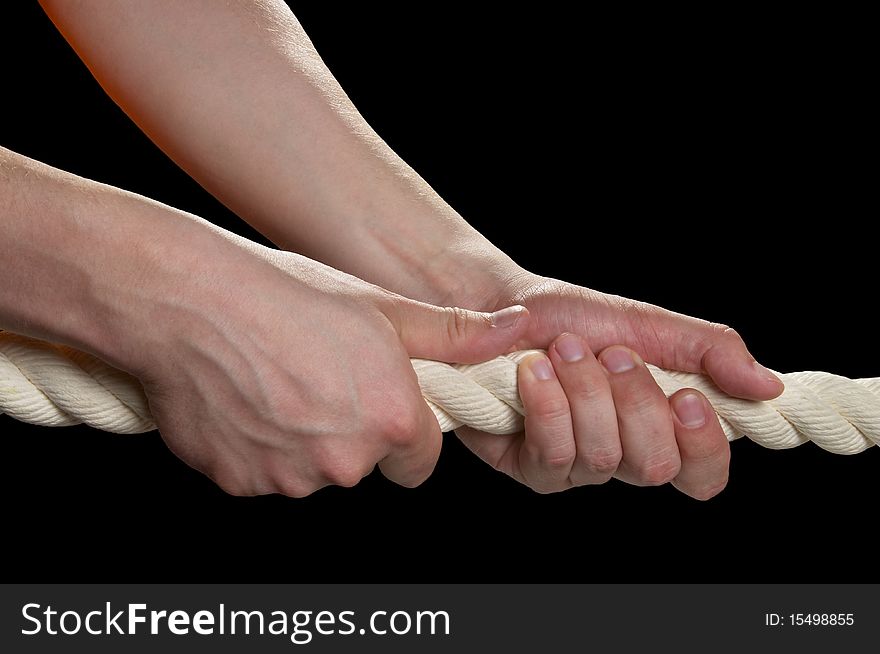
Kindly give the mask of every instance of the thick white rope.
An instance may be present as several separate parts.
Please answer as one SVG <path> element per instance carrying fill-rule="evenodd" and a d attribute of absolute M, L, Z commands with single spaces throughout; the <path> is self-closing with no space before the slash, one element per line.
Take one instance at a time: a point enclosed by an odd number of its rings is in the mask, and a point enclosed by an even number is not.
<path fill-rule="evenodd" d="M 781 374 L 786 390 L 780 397 L 766 403 L 735 399 L 721 392 L 705 375 L 667 371 L 651 366 L 651 373 L 668 396 L 685 387 L 696 388 L 706 395 L 715 409 L 729 441 L 744 435 L 763 446 L 781 450 L 812 441 L 827 451 L 842 454 L 858 453 L 880 442 L 880 378 L 852 380 L 825 372 L 804 372 Z M 101 430 L 119 433 L 141 433 L 155 428 L 143 390 L 137 379 L 85 353 L 66 347 L 0 331 L 0 414 L 5 413 L 18 420 L 44 426 L 64 426 L 83 423 Z M 532 351 L 522 351 L 474 365 L 452 365 L 420 359 L 412 359 L 424 396 L 444 432 L 465 424 L 497 435 L 521 431 L 523 409 L 517 389 L 517 365 Z"/>

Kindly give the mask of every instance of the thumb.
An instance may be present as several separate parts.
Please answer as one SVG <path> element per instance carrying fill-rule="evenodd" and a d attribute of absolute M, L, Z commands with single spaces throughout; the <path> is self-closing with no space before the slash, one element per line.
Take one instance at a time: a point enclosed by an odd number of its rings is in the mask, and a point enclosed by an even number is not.
<path fill-rule="evenodd" d="M 643 305 L 638 315 L 641 319 L 637 322 L 644 330 L 633 340 L 641 345 L 647 360 L 660 366 L 669 369 L 708 374 L 721 390 L 732 396 L 754 400 L 768 400 L 778 396 L 784 389 L 783 383 L 774 373 L 757 362 L 748 350 L 743 340 L 736 331 L 725 325 L 709 322 L 647 305 Z M 649 338 L 637 338 L 646 334 Z"/>
<path fill-rule="evenodd" d="M 411 357 L 422 358 L 454 363 L 474 363 L 488 360 L 510 351 L 514 345 L 524 334 L 528 321 L 528 311 L 524 306 L 516 305 L 492 313 L 472 311 L 456 307 L 441 307 L 414 301 L 397 303 L 386 315 L 392 321 L 405 348 Z"/>

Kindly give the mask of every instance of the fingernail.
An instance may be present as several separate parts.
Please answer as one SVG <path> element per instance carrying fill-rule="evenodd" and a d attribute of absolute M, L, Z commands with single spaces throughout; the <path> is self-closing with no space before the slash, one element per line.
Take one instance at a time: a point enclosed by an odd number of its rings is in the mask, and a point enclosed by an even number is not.
<path fill-rule="evenodd" d="M 542 381 L 548 381 L 553 379 L 555 375 L 551 364 L 548 358 L 540 354 L 540 356 L 534 356 L 529 362 L 529 368 L 534 377 Z"/>
<path fill-rule="evenodd" d="M 706 423 L 706 418 L 703 401 L 696 393 L 685 393 L 674 396 L 672 403 L 672 408 L 681 423 L 685 426 L 691 428 L 697 428 L 702 426 Z"/>
<path fill-rule="evenodd" d="M 601 362 L 608 371 L 612 373 L 621 373 L 633 369 L 636 363 L 632 354 L 628 349 L 619 347 L 606 350 L 601 356 Z"/>
<path fill-rule="evenodd" d="M 779 377 L 774 373 L 764 366 L 759 363 L 754 359 L 752 364 L 754 368 L 765 380 L 780 384 L 783 383 Z"/>
<path fill-rule="evenodd" d="M 491 325 L 498 328 L 510 328 L 514 327 L 520 318 L 524 315 L 526 310 L 524 306 L 519 305 L 514 305 L 490 314 Z"/>
<path fill-rule="evenodd" d="M 585 354 L 581 338 L 574 334 L 569 333 L 562 336 L 558 339 L 555 345 L 556 350 L 564 361 L 569 363 L 576 362 L 584 358 Z"/>

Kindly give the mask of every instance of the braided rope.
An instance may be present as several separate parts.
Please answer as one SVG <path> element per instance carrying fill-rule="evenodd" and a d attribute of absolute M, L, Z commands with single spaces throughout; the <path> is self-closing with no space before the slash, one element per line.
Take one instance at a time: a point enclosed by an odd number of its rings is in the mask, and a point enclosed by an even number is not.
<path fill-rule="evenodd" d="M 781 450 L 812 441 L 827 451 L 842 454 L 858 453 L 880 442 L 880 378 L 852 380 L 825 372 L 799 372 L 780 375 L 785 384 L 785 393 L 766 403 L 728 397 L 703 375 L 666 371 L 649 365 L 652 375 L 668 396 L 685 387 L 698 389 L 711 401 L 729 441 L 745 435 L 762 446 Z M 5 413 L 18 420 L 44 426 L 64 426 L 83 423 L 101 430 L 119 433 L 139 433 L 156 429 L 142 388 L 137 379 L 88 354 L 66 347 L 0 331 L 0 414 Z M 533 351 L 521 351 L 478 364 L 454 365 L 419 359 L 412 360 L 423 394 L 444 432 L 465 424 L 490 433 L 507 434 L 521 430 L 523 409 L 517 390 L 517 365 Z"/>

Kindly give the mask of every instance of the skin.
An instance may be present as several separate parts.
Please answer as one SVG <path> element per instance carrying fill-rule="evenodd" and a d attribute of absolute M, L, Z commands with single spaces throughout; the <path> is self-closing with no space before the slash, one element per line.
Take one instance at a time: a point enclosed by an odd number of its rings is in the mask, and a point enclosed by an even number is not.
<path fill-rule="evenodd" d="M 476 306 L 489 306 L 514 297 L 530 309 L 531 319 L 524 338 L 516 344 L 521 348 L 547 348 L 554 375 L 546 381 L 520 366 L 520 390 L 529 414 L 525 433 L 501 438 L 466 428 L 457 431 L 464 443 L 487 462 L 542 493 L 607 481 L 611 476 L 643 487 L 672 482 L 675 487 L 696 499 L 709 499 L 726 486 L 730 454 L 729 445 L 707 400 L 695 389 L 683 389 L 667 400 L 650 375 L 643 361 L 669 369 L 706 373 L 728 394 L 751 399 L 774 397 L 783 389 L 780 380 L 752 359 L 739 335 L 731 328 L 664 310 L 659 307 L 593 291 L 522 271 L 495 294 L 465 303 Z M 631 369 L 620 362 L 620 358 L 632 361 Z"/>
<path fill-rule="evenodd" d="M 7 275 L 0 291 L 0 327 L 84 349 L 137 376 L 143 382 L 152 413 L 167 445 L 187 463 L 207 474 L 229 493 L 248 495 L 278 492 L 300 498 L 328 484 L 352 486 L 377 465 L 386 477 L 405 486 L 418 485 L 432 472 L 442 441 L 438 424 L 422 398 L 409 358 L 415 356 L 453 361 L 477 361 L 505 352 L 523 334 L 529 315 L 520 306 L 495 314 L 441 308 L 407 299 L 302 256 L 266 248 L 218 228 L 194 216 L 129 193 L 67 174 L 0 148 L 0 252 Z"/>
<path fill-rule="evenodd" d="M 542 493 L 607 481 L 611 476 L 642 486 L 671 482 L 686 494 L 705 500 L 722 489 L 727 481 L 729 449 L 714 414 L 698 391 L 686 390 L 667 400 L 647 373 L 643 361 L 674 369 L 706 372 L 727 393 L 749 399 L 770 399 L 782 392 L 782 382 L 754 361 L 739 336 L 729 328 L 526 272 L 476 231 L 387 146 L 358 113 L 321 60 L 295 17 L 280 0 L 228 3 L 205 0 L 101 3 L 43 0 L 42 5 L 106 91 L 163 150 L 214 195 L 284 249 L 295 250 L 397 294 L 433 305 L 492 311 L 516 303 L 531 311 L 514 346 L 549 348 L 549 359 L 528 360 L 520 369 L 520 388 L 528 416 L 524 433 L 503 438 L 461 429 L 457 435 L 485 461 Z M 262 334 L 261 346 L 272 352 L 282 332 L 269 329 Z M 264 372 L 253 366 L 255 383 Z M 253 312 L 239 317 L 246 326 Z M 238 341 L 228 346 L 233 359 Z M 199 447 L 213 447 L 206 437 Z"/>

